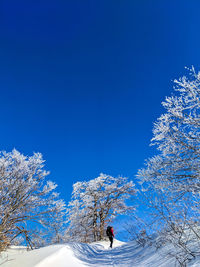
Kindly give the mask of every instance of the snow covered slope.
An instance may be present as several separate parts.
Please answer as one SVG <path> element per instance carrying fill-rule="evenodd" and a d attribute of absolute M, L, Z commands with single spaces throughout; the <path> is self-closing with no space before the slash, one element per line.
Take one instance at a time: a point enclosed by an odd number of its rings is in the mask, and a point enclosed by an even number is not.
<path fill-rule="evenodd" d="M 152 247 L 146 247 L 144 248 L 140 247 L 134 242 L 125 243 L 115 240 L 114 246 L 113 250 L 109 248 L 109 243 L 104 241 L 91 244 L 71 243 L 60 245 L 54 245 L 27 252 L 25 248 L 15 247 L 10 248 L 7 252 L 3 253 L 0 259 L 0 266 L 5 267 L 72 267 L 95 266 L 111 266 L 150 267 L 162 267 L 175 266 L 175 261 L 166 256 L 166 252 L 171 249 L 168 247 L 158 250 Z M 200 260 L 196 259 L 196 260 L 187 265 L 195 267 L 200 266 Z"/>

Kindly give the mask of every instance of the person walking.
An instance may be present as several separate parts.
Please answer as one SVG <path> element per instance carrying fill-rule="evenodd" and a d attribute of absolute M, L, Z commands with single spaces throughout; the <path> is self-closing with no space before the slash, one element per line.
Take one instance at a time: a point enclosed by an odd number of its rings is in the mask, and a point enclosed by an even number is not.
<path fill-rule="evenodd" d="M 110 241 L 110 248 L 112 248 L 114 235 L 114 231 L 112 226 L 108 226 L 106 232 L 107 235 Z"/>

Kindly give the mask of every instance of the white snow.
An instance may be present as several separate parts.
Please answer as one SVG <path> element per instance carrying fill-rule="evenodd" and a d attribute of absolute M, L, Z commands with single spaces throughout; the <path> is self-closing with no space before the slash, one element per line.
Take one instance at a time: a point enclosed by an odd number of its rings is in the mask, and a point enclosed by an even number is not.
<path fill-rule="evenodd" d="M 125 243 L 115 240 L 114 241 L 113 249 L 109 249 L 109 242 L 104 241 L 91 244 L 75 243 L 69 243 L 61 245 L 53 245 L 46 247 L 29 251 L 22 247 L 12 247 L 2 254 L 0 258 L 0 266 L 5 267 L 72 267 L 95 266 L 99 267 L 110 266 L 151 267 L 162 267 L 175 266 L 175 261 L 167 256 L 167 252 L 172 248 L 166 246 L 166 247 L 157 250 L 153 247 L 147 246 L 143 248 L 134 242 Z M 193 260 L 187 265 L 194 267 L 200 266 L 200 259 Z"/>

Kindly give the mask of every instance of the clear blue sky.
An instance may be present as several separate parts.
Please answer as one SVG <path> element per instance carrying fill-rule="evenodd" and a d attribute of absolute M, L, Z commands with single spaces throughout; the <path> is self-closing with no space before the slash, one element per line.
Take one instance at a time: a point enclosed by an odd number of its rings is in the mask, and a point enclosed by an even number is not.
<path fill-rule="evenodd" d="M 70 198 L 72 183 L 79 180 L 95 178 L 101 172 L 113 175 L 123 175 L 133 179 L 138 169 L 142 167 L 145 159 L 153 155 L 154 149 L 148 146 L 152 135 L 152 124 L 163 111 L 161 101 L 172 92 L 172 80 L 184 74 L 184 66 L 194 65 L 198 70 L 200 66 L 200 1 L 177 0 L 165 0 L 95 1 L 39 0 L 20 0 L 16 1 L 2 0 L 0 5 L 0 130 L 1 150 L 9 151 L 14 148 L 27 155 L 31 155 L 33 151 L 42 153 L 46 161 L 47 169 L 51 171 L 50 178 L 60 185 L 58 189 L 67 202 Z"/>

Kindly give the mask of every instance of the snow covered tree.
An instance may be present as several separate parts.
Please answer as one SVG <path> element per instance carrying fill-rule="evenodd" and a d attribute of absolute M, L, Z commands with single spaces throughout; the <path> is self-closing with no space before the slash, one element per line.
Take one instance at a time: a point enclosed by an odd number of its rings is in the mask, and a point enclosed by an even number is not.
<path fill-rule="evenodd" d="M 67 232 L 71 239 L 80 241 L 85 242 L 95 241 L 104 239 L 105 231 L 105 224 L 109 222 L 114 219 L 117 215 L 124 214 L 129 210 L 134 208 L 126 205 L 125 201 L 135 194 L 136 191 L 133 182 L 124 177 L 114 177 L 104 174 L 100 174 L 100 176 L 90 181 L 78 182 L 73 185 L 72 199 L 68 206 L 68 212 L 69 226 Z"/>
<path fill-rule="evenodd" d="M 193 67 L 190 71 L 190 77 L 183 77 L 175 81 L 175 90 L 178 94 L 166 98 L 165 102 L 162 103 L 167 112 L 159 117 L 154 126 L 152 144 L 156 145 L 160 154 L 148 160 L 144 169 L 139 170 L 138 177 L 142 185 L 143 197 L 151 210 L 153 210 L 154 218 L 157 218 L 158 225 L 162 226 L 161 232 L 164 232 L 163 237 L 166 240 L 171 242 L 177 249 L 175 257 L 180 256 L 178 260 L 180 264 L 182 255 L 186 255 L 186 260 L 195 255 L 196 251 L 191 251 L 190 246 L 193 239 L 200 245 L 200 239 L 198 234 L 198 230 L 197 218 L 200 214 L 199 208 L 200 198 L 200 72 L 196 73 Z"/>
<path fill-rule="evenodd" d="M 32 240 L 39 240 L 40 236 L 39 228 L 43 225 L 43 232 L 51 227 L 53 222 L 55 225 L 54 216 L 65 210 L 65 205 L 64 201 L 59 199 L 59 195 L 55 192 L 56 184 L 51 181 L 44 181 L 49 172 L 44 170 L 44 161 L 40 153 L 34 153 L 32 157 L 25 156 L 14 149 L 12 152 L 1 152 L 0 155 L 0 250 L 4 249 L 20 236 L 22 236 L 26 242 L 28 246 L 32 247 L 34 245 Z M 60 225 L 63 225 L 62 214 L 60 214 Z"/>
<path fill-rule="evenodd" d="M 191 79 L 184 77 L 174 81 L 176 85 L 175 89 L 179 94 L 179 96 L 175 96 L 167 97 L 163 105 L 166 109 L 166 113 L 162 115 L 155 124 L 153 130 L 154 136 L 152 140 L 152 144 L 156 144 L 161 154 L 147 161 L 147 168 L 139 171 L 139 176 L 142 182 L 150 181 L 158 188 L 167 188 L 179 195 L 180 197 L 189 191 L 193 197 L 197 197 L 200 190 L 200 142 L 200 73 L 195 74 L 194 67 L 191 70 Z"/>

